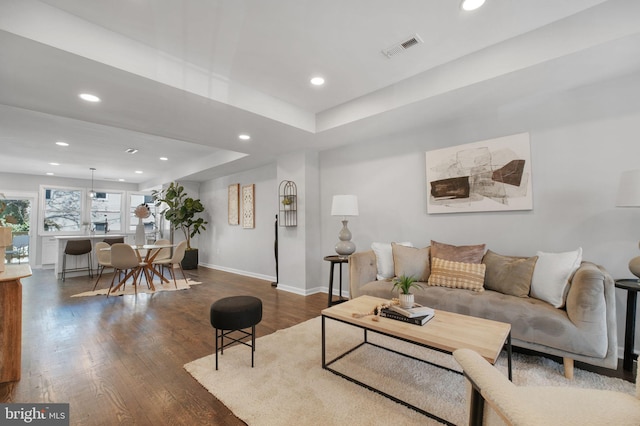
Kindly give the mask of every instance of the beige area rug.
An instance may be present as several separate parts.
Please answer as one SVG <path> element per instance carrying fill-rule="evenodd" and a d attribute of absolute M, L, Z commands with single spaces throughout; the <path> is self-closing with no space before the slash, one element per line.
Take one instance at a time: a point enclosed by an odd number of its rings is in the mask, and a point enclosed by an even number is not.
<path fill-rule="evenodd" d="M 138 284 L 137 294 L 151 294 L 159 292 L 185 290 L 189 289 L 193 285 L 201 284 L 201 282 L 197 282 L 190 279 L 176 279 L 177 289 L 172 279 L 167 283 L 160 284 L 159 279 L 154 282 L 155 291 L 149 289 L 146 282 L 143 278 L 141 283 Z M 82 297 L 89 296 L 106 295 L 111 281 L 109 275 L 107 278 L 103 278 L 99 284 L 99 285 L 104 287 L 93 291 L 89 291 L 72 295 L 71 297 Z M 109 295 L 112 296 L 135 295 L 135 290 L 131 282 L 127 282 L 126 286 L 122 287 L 116 292 Z"/>
<path fill-rule="evenodd" d="M 250 425 L 368 425 L 380 424 L 423 425 L 440 424 L 435 421 L 321 368 L 321 319 L 319 317 L 256 340 L 255 368 L 251 368 L 250 348 L 241 345 L 228 348 L 219 358 L 219 370 L 215 372 L 215 355 L 210 355 L 184 365 L 185 369 L 212 394 L 221 401 L 238 417 Z M 463 376 L 416 361 L 370 345 L 365 345 L 331 366 L 339 371 L 346 372 L 364 382 L 429 411 L 457 425 L 464 425 L 468 422 L 466 388 Z M 562 365 L 545 358 L 514 354 L 514 382 L 518 385 L 545 385 L 587 387 L 614 390 L 634 394 L 634 385 L 623 380 L 603 376 L 577 369 L 573 382 L 564 378 Z M 327 361 L 358 343 L 362 335 L 362 330 L 327 319 Z M 459 370 L 458 366 L 452 356 L 417 347 L 369 332 L 369 340 Z M 498 360 L 497 367 L 506 375 L 506 352 Z"/>

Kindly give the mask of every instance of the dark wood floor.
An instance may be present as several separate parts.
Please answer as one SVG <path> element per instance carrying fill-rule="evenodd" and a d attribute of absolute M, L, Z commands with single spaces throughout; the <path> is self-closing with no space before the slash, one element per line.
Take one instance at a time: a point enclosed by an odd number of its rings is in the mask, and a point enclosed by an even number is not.
<path fill-rule="evenodd" d="M 134 297 L 94 297 L 70 298 L 72 294 L 92 289 L 93 281 L 85 277 L 69 278 L 63 283 L 55 279 L 51 270 L 34 270 L 34 275 L 23 281 L 23 334 L 22 379 L 18 382 L 0 385 L 0 402 L 70 402 L 71 425 L 147 424 L 210 425 L 239 425 L 244 424 L 190 376 L 182 367 L 186 363 L 214 352 L 213 330 L 209 322 L 209 307 L 214 300 L 231 295 L 255 295 L 263 301 L 263 320 L 255 329 L 259 337 L 318 316 L 326 304 L 326 293 L 304 297 L 274 289 L 269 282 L 205 268 L 194 271 L 186 271 L 191 278 L 204 283 L 186 291 L 170 292 Z M 576 368 L 584 368 L 604 374 L 633 380 L 633 373 L 589 367 L 576 363 Z M 260 362 L 259 345 L 256 354 L 256 363 Z M 108 285 L 109 276 L 102 282 Z"/>
<path fill-rule="evenodd" d="M 69 278 L 63 283 L 55 279 L 51 270 L 35 270 L 32 277 L 23 280 L 23 334 L 22 377 L 19 382 L 0 384 L 0 402 L 70 403 L 71 425 L 149 424 L 208 425 L 239 425 L 244 424 L 190 376 L 183 368 L 184 364 L 214 352 L 213 330 L 209 322 L 209 309 L 212 302 L 220 298 L 233 295 L 253 295 L 263 300 L 263 319 L 256 329 L 256 335 L 262 336 L 318 316 L 326 304 L 326 293 L 305 297 L 274 289 L 269 282 L 205 268 L 194 271 L 186 271 L 193 279 L 204 283 L 186 291 L 168 292 L 146 295 L 107 298 L 103 296 L 71 298 L 72 294 L 90 290 L 94 282 L 85 277 Z M 258 347 L 256 354 L 256 363 L 260 362 Z M 110 276 L 102 281 L 108 285 Z"/>

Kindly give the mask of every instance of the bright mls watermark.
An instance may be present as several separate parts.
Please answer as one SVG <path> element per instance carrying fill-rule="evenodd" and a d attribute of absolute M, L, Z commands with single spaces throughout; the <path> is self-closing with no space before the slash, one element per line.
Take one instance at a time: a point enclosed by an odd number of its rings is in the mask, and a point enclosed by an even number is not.
<path fill-rule="evenodd" d="M 69 403 L 43 404 L 15 403 L 13 404 L 0 404 L 0 424 L 9 426 L 16 425 L 60 426 L 69 426 Z"/>

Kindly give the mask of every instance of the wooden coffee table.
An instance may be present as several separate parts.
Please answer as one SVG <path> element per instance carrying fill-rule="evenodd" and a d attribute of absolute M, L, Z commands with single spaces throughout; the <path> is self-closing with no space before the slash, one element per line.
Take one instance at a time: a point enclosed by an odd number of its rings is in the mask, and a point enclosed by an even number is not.
<path fill-rule="evenodd" d="M 508 360 L 508 377 L 512 380 L 511 324 L 437 310 L 434 318 L 422 326 L 416 325 L 382 317 L 377 321 L 373 321 L 372 316 L 357 318 L 353 317 L 353 313 L 363 313 L 368 312 L 378 305 L 389 300 L 368 296 L 362 296 L 322 310 L 322 368 L 382 395 L 390 399 L 446 424 L 451 423 L 433 414 L 353 378 L 329 367 L 335 362 L 364 345 L 370 344 L 367 335 L 369 331 L 411 343 L 423 347 L 450 354 L 460 348 L 468 348 L 477 352 L 489 362 L 494 365 L 506 345 Z M 327 318 L 363 329 L 363 341 L 344 353 L 329 361 L 326 360 L 326 333 L 325 322 Z M 375 346 L 406 356 L 393 349 L 376 345 Z M 433 365 L 460 374 L 460 372 L 428 362 Z"/>

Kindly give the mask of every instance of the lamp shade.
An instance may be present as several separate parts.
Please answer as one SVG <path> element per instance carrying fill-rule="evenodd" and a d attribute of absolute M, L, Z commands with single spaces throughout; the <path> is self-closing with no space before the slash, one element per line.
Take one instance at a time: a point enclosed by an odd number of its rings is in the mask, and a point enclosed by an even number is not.
<path fill-rule="evenodd" d="M 357 196 L 353 195 L 334 195 L 333 197 L 331 213 L 332 216 L 358 216 L 359 213 L 358 208 Z"/>
<path fill-rule="evenodd" d="M 618 207 L 640 207 L 640 170 L 631 170 L 621 173 L 620 183 L 617 196 L 616 205 Z"/>

